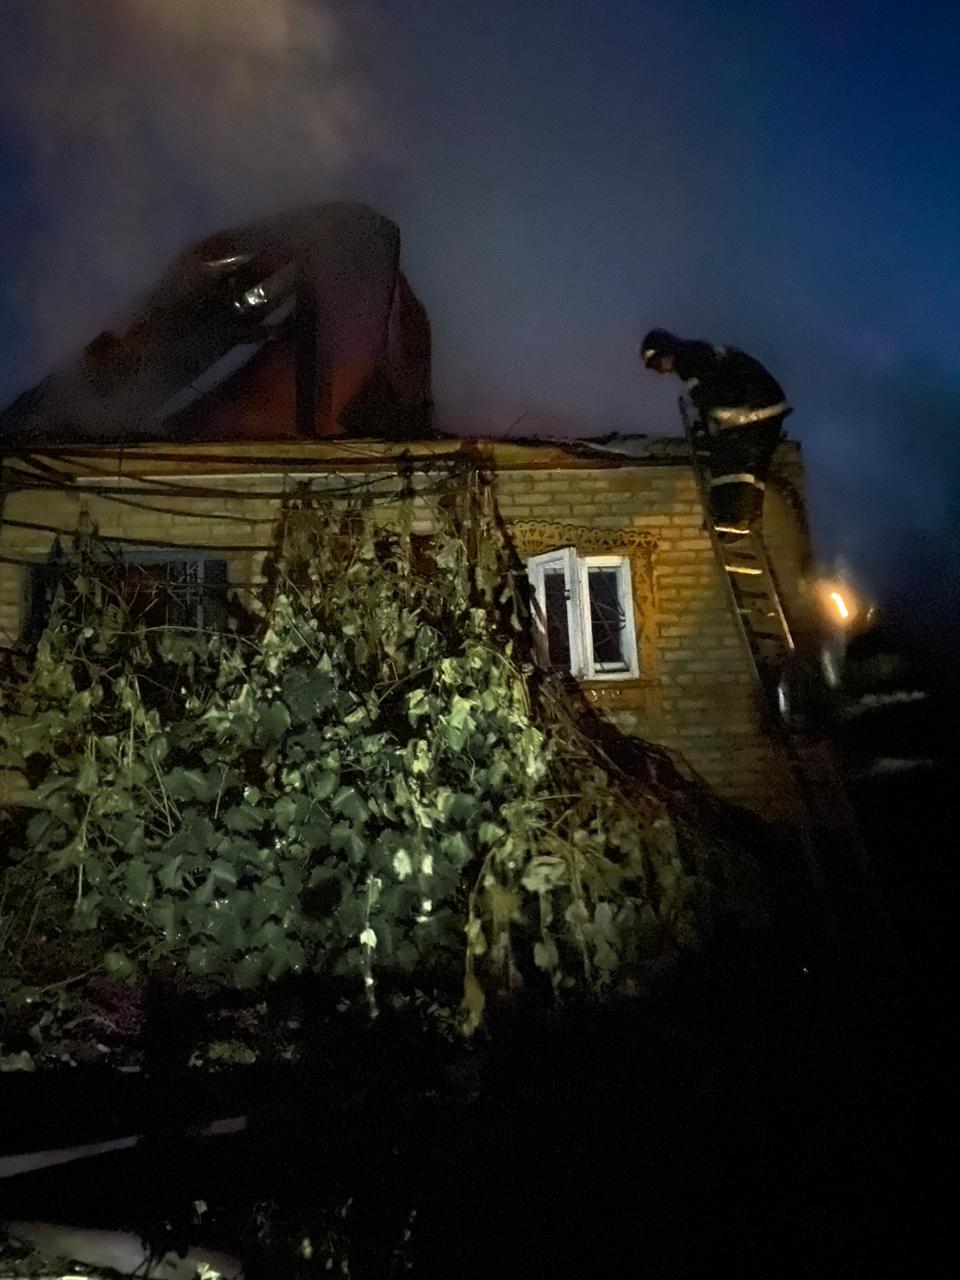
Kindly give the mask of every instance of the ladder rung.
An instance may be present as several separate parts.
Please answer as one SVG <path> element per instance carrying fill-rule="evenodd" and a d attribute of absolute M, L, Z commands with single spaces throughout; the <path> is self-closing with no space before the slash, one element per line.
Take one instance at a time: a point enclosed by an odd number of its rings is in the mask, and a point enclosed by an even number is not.
<path fill-rule="evenodd" d="M 752 527 L 743 531 L 731 528 L 722 532 L 736 535 L 725 541 L 710 513 L 710 505 L 703 465 L 710 457 L 698 452 L 698 443 L 681 398 L 681 412 L 705 516 L 703 530 L 709 533 L 717 566 L 726 572 L 725 591 L 731 614 L 737 621 L 752 659 L 753 673 L 768 701 L 776 702 L 775 688 L 785 657 L 793 645 L 789 627 L 782 609 L 775 577 L 760 530 Z"/>
<path fill-rule="evenodd" d="M 774 629 L 757 626 L 752 626 L 748 629 L 759 638 L 770 638 L 777 639 L 778 641 L 782 639 L 782 631 L 778 628 Z"/>

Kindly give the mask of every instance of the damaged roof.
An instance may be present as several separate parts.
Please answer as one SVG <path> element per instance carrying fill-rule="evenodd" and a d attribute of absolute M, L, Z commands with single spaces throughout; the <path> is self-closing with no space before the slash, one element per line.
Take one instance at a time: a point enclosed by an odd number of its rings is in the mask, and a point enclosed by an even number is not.
<path fill-rule="evenodd" d="M 0 413 L 0 441 L 45 444 L 171 440 L 273 439 L 375 434 L 395 439 L 430 435 L 430 330 L 427 316 L 400 269 L 400 234 L 394 223 L 364 205 L 332 203 L 287 212 L 212 236 L 189 248 L 164 271 L 154 289 L 126 322 L 94 339 L 71 365 L 55 372 Z"/>
<path fill-rule="evenodd" d="M 95 338 L 67 368 L 56 371 L 0 412 L 0 447 L 9 453 L 40 449 L 66 456 L 80 445 L 86 454 L 100 446 L 197 445 L 316 442 L 342 437 L 387 442 L 437 441 L 443 452 L 483 451 L 484 445 L 438 434 L 432 426 L 430 331 L 428 317 L 400 269 L 400 232 L 394 223 L 363 204 L 332 203 L 291 211 L 207 237 L 184 252 L 164 270 L 152 291 L 124 322 Z M 581 465 L 587 459 L 610 466 L 686 460 L 684 440 L 640 435 L 609 435 L 591 439 L 545 437 L 492 440 L 485 447 L 518 466 Z"/>

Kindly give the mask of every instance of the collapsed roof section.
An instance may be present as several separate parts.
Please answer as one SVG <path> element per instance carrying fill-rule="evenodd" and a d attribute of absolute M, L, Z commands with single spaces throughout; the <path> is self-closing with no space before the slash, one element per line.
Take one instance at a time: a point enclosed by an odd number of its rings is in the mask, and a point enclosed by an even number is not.
<path fill-rule="evenodd" d="M 400 237 L 396 225 L 363 204 L 331 203 L 288 212 L 206 238 L 176 259 L 122 331 L 99 334 L 71 366 L 50 376 L 0 414 L 0 440 L 17 443 L 262 440 L 347 435 L 402 439 L 430 436 L 430 337 L 428 317 L 399 269 Z"/>

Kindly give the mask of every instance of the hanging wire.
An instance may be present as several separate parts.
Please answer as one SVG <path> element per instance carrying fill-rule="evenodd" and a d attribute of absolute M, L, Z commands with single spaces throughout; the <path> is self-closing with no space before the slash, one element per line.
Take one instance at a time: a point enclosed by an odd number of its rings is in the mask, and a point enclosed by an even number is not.
<path fill-rule="evenodd" d="M 252 525 L 275 525 L 280 513 L 266 517 L 246 517 L 230 512 L 196 512 L 141 503 L 123 493 L 97 491 L 89 494 L 62 480 L 34 479 L 29 472 L 7 467 L 7 471 L 24 477 L 30 482 L 17 485 L 19 491 L 55 491 L 67 493 L 78 499 L 95 497 L 179 518 L 186 516 L 213 522 L 225 520 Z M 402 499 L 409 486 L 408 465 L 414 460 L 407 458 L 408 466 L 398 465 L 398 473 L 353 481 L 340 487 L 325 486 L 314 489 L 307 485 L 304 491 L 319 499 L 351 498 L 380 487 L 380 497 L 388 504 Z M 468 477 L 476 470 L 476 462 L 459 455 L 454 465 L 424 469 L 416 459 L 416 470 L 426 478 L 430 470 L 443 472 L 438 483 L 420 485 L 413 490 L 413 497 L 423 500 L 446 495 L 464 487 Z M 128 534 L 107 534 L 99 532 L 98 537 L 105 543 L 186 551 L 198 551 L 197 543 Z M 56 537 L 71 538 L 76 530 L 39 521 L 21 520 L 4 515 L 3 524 L 32 532 L 49 533 Z M 256 493 L 215 489 L 210 495 L 226 499 L 276 501 L 281 508 L 290 491 L 273 491 Z M 206 543 L 202 549 L 239 553 L 257 553 L 270 551 L 273 543 Z M 193 485 L 178 485 L 172 497 L 191 499 L 201 496 Z M 29 565 L 36 562 L 0 557 L 1 562 Z M 382 487 L 391 480 L 395 486 L 390 491 Z M 343 473 L 328 473 L 343 478 Z"/>
<path fill-rule="evenodd" d="M 59 492 L 68 494 L 78 500 L 97 499 L 158 514 L 216 522 L 221 521 L 252 525 L 273 525 L 277 516 L 256 517 L 225 511 L 203 511 L 167 507 L 140 501 L 125 486 L 119 493 L 116 487 L 99 486 L 93 491 L 84 490 L 63 479 L 43 479 L 19 468 L 7 466 L 6 474 L 18 478 L 11 491 Z M 401 494 L 406 482 L 392 473 L 368 478 L 355 479 L 338 486 L 326 484 L 309 490 L 316 496 L 329 500 L 348 499 L 378 488 L 384 501 L 391 501 Z M 190 484 L 170 484 L 160 491 L 160 497 L 189 500 L 217 498 L 227 501 L 269 501 L 282 503 L 290 490 L 251 491 L 216 488 L 201 488 Z M 69 531 L 37 523 L 7 519 L 2 522 L 15 526 L 60 533 Z M 420 496 L 431 491 L 425 484 L 415 491 Z M 344 473 L 330 472 L 329 476 L 345 479 Z M 136 493 L 154 494 L 152 489 L 137 489 Z M 392 482 L 395 487 L 391 491 L 383 487 Z M 128 537 L 125 541 L 136 542 L 136 537 Z M 448 481 L 438 492 L 450 486 Z M 450 471 L 453 480 L 456 472 Z M 417 470 L 427 474 L 422 467 Z"/>

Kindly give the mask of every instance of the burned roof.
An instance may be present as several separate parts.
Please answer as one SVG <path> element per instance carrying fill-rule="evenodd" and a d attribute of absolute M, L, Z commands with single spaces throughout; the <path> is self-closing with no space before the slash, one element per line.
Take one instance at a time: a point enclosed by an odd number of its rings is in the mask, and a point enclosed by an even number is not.
<path fill-rule="evenodd" d="M 176 440 L 274 439 L 347 434 L 408 438 L 430 436 L 430 336 L 427 315 L 400 270 L 400 237 L 397 225 L 365 205 L 332 203 L 290 211 L 209 237 L 184 252 L 164 271 L 146 300 L 117 330 L 100 334 L 68 365 L 19 397 L 0 416 L 0 441 L 34 444 Z"/>

